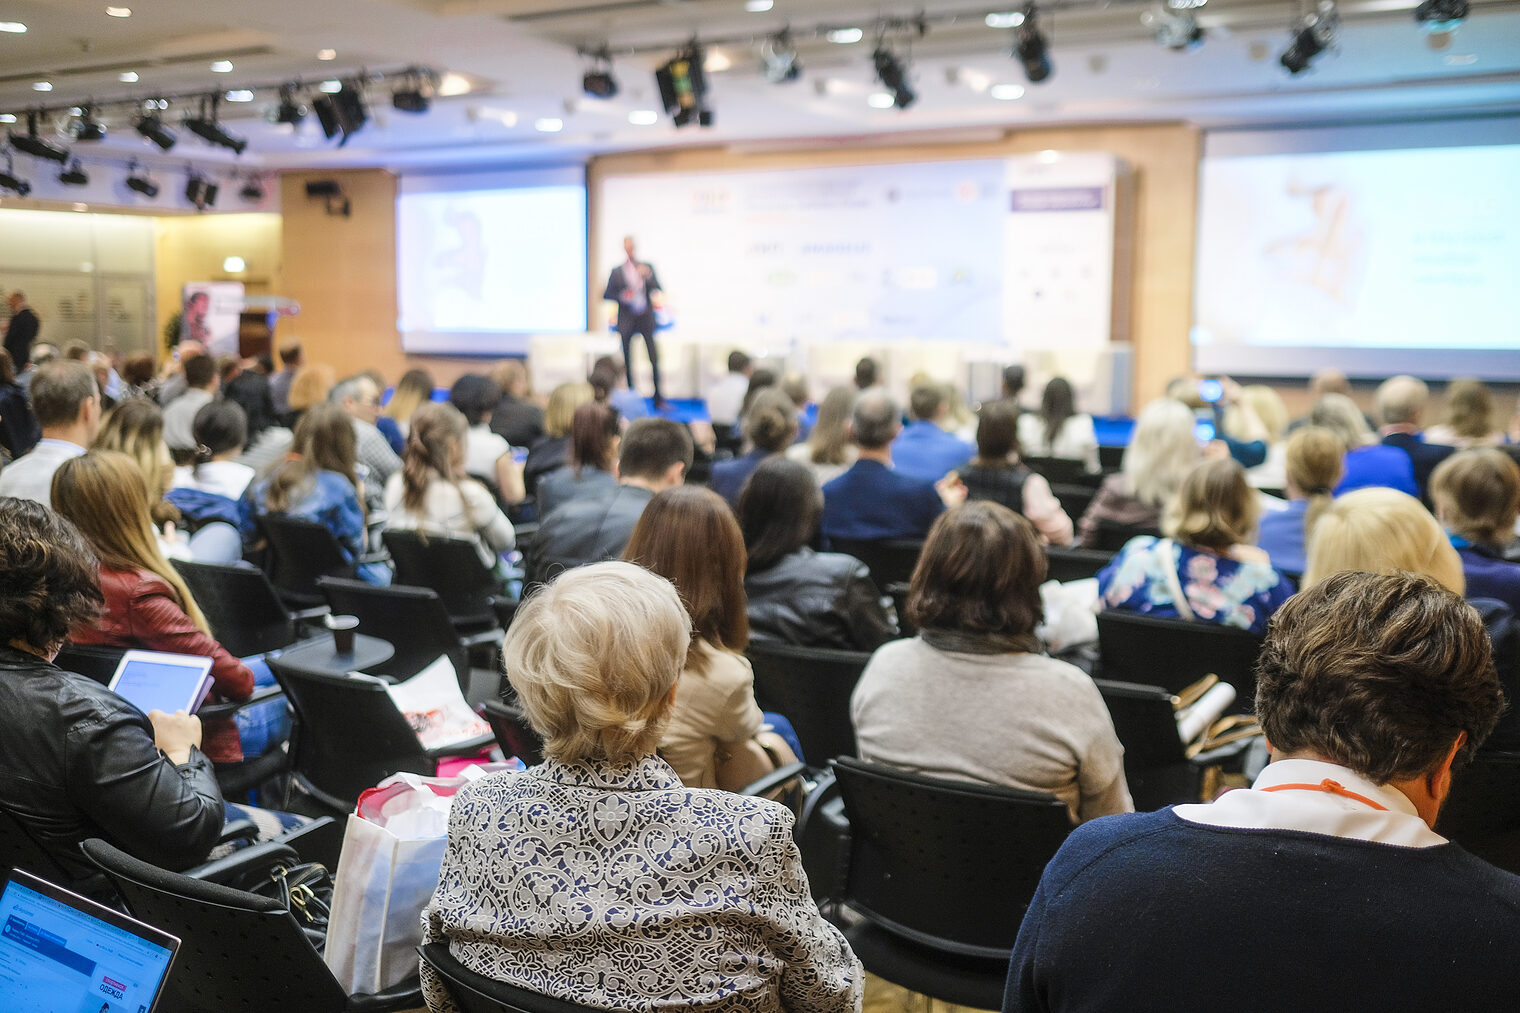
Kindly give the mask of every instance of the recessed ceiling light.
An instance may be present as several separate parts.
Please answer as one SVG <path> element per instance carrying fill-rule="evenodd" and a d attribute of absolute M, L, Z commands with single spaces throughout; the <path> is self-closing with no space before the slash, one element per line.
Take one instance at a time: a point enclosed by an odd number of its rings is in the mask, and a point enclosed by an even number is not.
<path fill-rule="evenodd" d="M 326 94 L 336 94 L 342 90 L 342 83 L 336 79 L 323 81 L 318 86 L 318 90 Z"/>
<path fill-rule="evenodd" d="M 720 50 L 712 50 L 707 55 L 702 68 L 709 73 L 719 73 L 729 70 L 732 65 L 732 61 L 728 55 Z"/>
<path fill-rule="evenodd" d="M 210 71 L 218 73 L 229 73 L 233 71 L 234 67 L 232 62 L 227 60 L 220 60 L 210 63 Z"/>
<path fill-rule="evenodd" d="M 8 21 L 0 22 L 0 33 L 5 33 L 20 34 L 27 32 L 27 27 L 24 23 Z"/>
<path fill-rule="evenodd" d="M 1017 27 L 1023 24 L 1025 17 L 1024 13 L 1020 11 L 1013 11 L 1009 12 L 996 12 L 988 13 L 985 17 L 985 24 L 992 28 L 1006 28 Z"/>
<path fill-rule="evenodd" d="M 246 270 L 246 263 L 244 257 L 233 255 L 224 258 L 223 267 L 224 273 L 232 274 L 241 273 Z"/>
<path fill-rule="evenodd" d="M 872 92 L 866 98 L 867 104 L 873 108 L 882 109 L 888 109 L 894 106 L 894 99 L 892 95 L 886 92 Z"/>
<path fill-rule="evenodd" d="M 440 79 L 437 90 L 438 95 L 447 97 L 468 94 L 472 89 L 471 81 L 462 74 L 451 72 L 445 72 Z"/>
<path fill-rule="evenodd" d="M 15 114 L 8 113 L 0 114 L 0 123 L 13 123 L 17 122 L 17 118 Z"/>
<path fill-rule="evenodd" d="M 111 6 L 107 6 L 104 11 L 108 16 L 116 18 L 129 18 L 132 14 L 132 10 L 127 7 Z"/>
<path fill-rule="evenodd" d="M 1009 101 L 1022 98 L 1025 93 L 1024 87 L 1016 84 L 997 84 L 990 87 L 989 94 L 995 99 Z"/>
<path fill-rule="evenodd" d="M 136 72 L 130 71 L 119 73 L 119 81 L 123 83 L 135 83 L 139 81 L 139 76 Z"/>
<path fill-rule="evenodd" d="M 863 30 L 859 28 L 842 28 L 828 31 L 826 38 L 832 43 L 839 44 L 851 44 L 860 42 L 864 36 Z"/>
<path fill-rule="evenodd" d="M 244 103 L 253 101 L 254 94 L 251 90 L 245 89 L 239 89 L 235 90 L 230 90 L 225 93 L 226 100 L 230 102 Z"/>
<path fill-rule="evenodd" d="M 563 129 L 564 124 L 562 119 L 554 117 L 543 117 L 535 120 L 534 126 L 537 131 L 548 133 L 556 133 Z"/>
<path fill-rule="evenodd" d="M 52 82 L 43 80 L 34 82 L 31 88 L 35 91 L 42 92 L 50 92 L 53 88 Z"/>
<path fill-rule="evenodd" d="M 325 48 L 318 51 L 316 55 L 319 61 L 330 61 L 336 59 L 337 54 L 335 49 L 329 48 Z"/>
<path fill-rule="evenodd" d="M 753 13 L 761 13 L 771 11 L 774 5 L 774 0 L 746 0 L 745 7 L 746 11 Z"/>
<path fill-rule="evenodd" d="M 631 111 L 628 116 L 628 121 L 634 125 L 644 126 L 653 125 L 657 123 L 659 119 L 658 113 L 653 110 L 645 110 L 644 109 Z"/>

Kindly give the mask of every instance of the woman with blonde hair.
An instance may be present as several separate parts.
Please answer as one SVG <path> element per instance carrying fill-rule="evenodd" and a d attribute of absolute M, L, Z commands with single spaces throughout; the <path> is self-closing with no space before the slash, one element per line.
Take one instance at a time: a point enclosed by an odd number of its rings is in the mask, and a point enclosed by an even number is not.
<path fill-rule="evenodd" d="M 1464 448 L 1499 445 L 1505 443 L 1505 435 L 1497 422 L 1494 401 L 1489 388 L 1479 380 L 1472 378 L 1452 380 L 1446 391 L 1445 402 L 1445 415 L 1442 423 L 1426 429 L 1422 437 L 1426 443 Z"/>
<path fill-rule="evenodd" d="M 1254 545 L 1259 506 L 1256 492 L 1247 484 L 1242 467 L 1230 457 L 1199 462 L 1188 474 L 1163 516 L 1164 539 L 1142 536 L 1132 539 L 1097 576 L 1102 604 L 1108 609 L 1232 626 L 1263 634 L 1272 613 L 1293 593 L 1293 586 L 1274 568 L 1266 553 Z"/>
<path fill-rule="evenodd" d="M 403 452 L 412 417 L 419 408 L 431 402 L 434 386 L 432 375 L 426 370 L 415 368 L 405 372 L 395 386 L 391 397 L 375 424 L 392 448 L 398 455 Z"/>
<path fill-rule="evenodd" d="M 416 530 L 474 541 L 483 564 L 496 570 L 500 565 L 499 553 L 511 550 L 515 543 L 515 531 L 489 491 L 480 483 L 466 474 L 464 467 L 464 446 L 468 427 L 464 415 L 447 403 L 426 403 L 413 414 L 400 471 L 390 477 L 385 489 L 388 528 L 399 530 Z"/>
<path fill-rule="evenodd" d="M 1438 465 L 1432 475 L 1430 489 L 1437 517 L 1461 559 L 1469 594 L 1498 599 L 1514 610 L 1520 610 L 1520 563 L 1504 558 L 1504 548 L 1515 536 L 1516 521 L 1520 516 L 1520 464 L 1497 448 L 1487 447 L 1459 451 Z"/>
<path fill-rule="evenodd" d="M 1288 502 L 1286 510 L 1266 512 L 1261 518 L 1258 545 L 1267 552 L 1274 566 L 1282 572 L 1301 575 L 1306 565 L 1306 546 L 1309 532 L 1331 502 L 1332 490 L 1341 479 L 1344 446 L 1331 430 L 1315 426 L 1306 426 L 1296 430 L 1286 443 L 1285 479 Z"/>
<path fill-rule="evenodd" d="M 855 462 L 857 449 L 850 440 L 848 424 L 859 390 L 851 385 L 832 388 L 820 404 L 814 425 L 805 442 L 790 447 L 786 452 L 787 457 L 809 467 L 820 487 L 843 473 Z"/>
<path fill-rule="evenodd" d="M 544 417 L 544 435 L 531 445 L 523 469 L 523 477 L 527 495 L 535 495 L 538 480 L 555 469 L 567 466 L 575 411 L 582 405 L 595 400 L 595 393 L 590 383 L 582 381 L 559 384 L 551 391 Z"/>
<path fill-rule="evenodd" d="M 1181 402 L 1171 398 L 1161 398 L 1148 403 L 1138 417 L 1131 440 L 1124 453 L 1120 472 L 1105 479 L 1079 522 L 1080 542 L 1083 548 L 1098 548 L 1101 522 L 1135 529 L 1155 529 L 1159 526 L 1161 511 L 1180 486 L 1184 478 L 1199 459 L 1201 451 L 1195 434 L 1193 413 Z"/>
<path fill-rule="evenodd" d="M 1380 486 L 1392 488 L 1413 496 L 1419 496 L 1413 464 L 1408 453 L 1399 448 L 1380 444 L 1368 426 L 1362 412 L 1350 398 L 1335 392 L 1323 395 L 1311 410 L 1308 420 L 1309 424 L 1330 430 L 1346 448 L 1343 460 L 1343 476 L 1333 491 L 1336 496 L 1361 488 Z"/>

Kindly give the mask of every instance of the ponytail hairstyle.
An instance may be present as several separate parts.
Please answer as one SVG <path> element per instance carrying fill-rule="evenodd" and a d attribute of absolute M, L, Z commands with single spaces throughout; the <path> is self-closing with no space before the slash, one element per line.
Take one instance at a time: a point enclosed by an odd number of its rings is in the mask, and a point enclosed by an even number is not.
<path fill-rule="evenodd" d="M 1286 446 L 1286 472 L 1288 480 L 1309 500 L 1304 519 L 1305 540 L 1331 502 L 1333 490 L 1343 475 L 1343 459 L 1346 449 L 1336 433 L 1327 428 L 1310 425 L 1298 429 L 1289 439 Z"/>
<path fill-rule="evenodd" d="M 795 406 L 791 398 L 779 387 L 762 388 L 756 393 L 743 417 L 743 431 L 745 436 L 754 447 L 774 454 L 784 450 L 795 440 L 799 428 Z"/>
<path fill-rule="evenodd" d="M 419 407 L 412 416 L 410 429 L 402 457 L 403 506 L 408 511 L 420 514 L 423 510 L 427 488 L 435 477 L 457 485 L 464 474 L 464 447 L 468 426 L 465 416 L 451 404 L 430 402 Z"/>
<path fill-rule="evenodd" d="M 246 444 L 247 430 L 247 417 L 245 411 L 238 403 L 225 399 L 209 402 L 196 413 L 192 425 L 192 434 L 195 441 L 195 470 L 222 454 L 239 450 Z"/>

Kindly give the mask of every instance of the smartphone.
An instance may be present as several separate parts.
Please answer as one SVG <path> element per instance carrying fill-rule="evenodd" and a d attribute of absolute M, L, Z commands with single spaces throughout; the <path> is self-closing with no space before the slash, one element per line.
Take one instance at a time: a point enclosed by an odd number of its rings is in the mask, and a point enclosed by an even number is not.
<path fill-rule="evenodd" d="M 1216 437 L 1217 433 L 1215 423 L 1206 419 L 1197 419 L 1195 423 L 1194 430 L 1196 439 L 1200 445 L 1212 442 Z"/>
<path fill-rule="evenodd" d="M 1222 383 L 1216 379 L 1205 379 L 1199 382 L 1198 390 L 1200 398 L 1207 403 L 1216 403 L 1221 400 L 1223 393 Z"/>

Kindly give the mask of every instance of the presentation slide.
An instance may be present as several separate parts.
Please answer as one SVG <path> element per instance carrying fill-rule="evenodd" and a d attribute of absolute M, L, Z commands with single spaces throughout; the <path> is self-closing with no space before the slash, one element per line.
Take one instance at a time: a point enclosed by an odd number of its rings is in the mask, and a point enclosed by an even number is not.
<path fill-rule="evenodd" d="M 1202 167 L 1193 337 L 1197 366 L 1205 372 L 1300 376 L 1329 365 L 1355 375 L 1379 376 L 1404 371 L 1433 376 L 1479 375 L 1499 380 L 1520 375 L 1520 187 L 1520 144 L 1280 154 L 1206 158 Z"/>
<path fill-rule="evenodd" d="M 583 333 L 586 329 L 586 202 L 584 184 L 409 191 L 404 187 L 397 201 L 397 254 L 399 323 L 403 347 L 408 352 L 496 355 L 525 352 L 530 334 Z"/>

